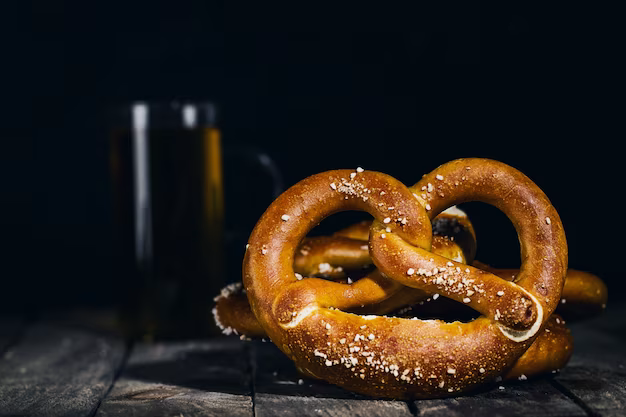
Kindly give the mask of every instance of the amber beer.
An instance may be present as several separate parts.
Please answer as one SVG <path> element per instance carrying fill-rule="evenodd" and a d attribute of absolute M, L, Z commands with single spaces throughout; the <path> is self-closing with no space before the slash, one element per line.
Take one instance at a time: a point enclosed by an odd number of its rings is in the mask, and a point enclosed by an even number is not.
<path fill-rule="evenodd" d="M 220 133 L 215 122 L 215 107 L 208 103 L 149 104 L 138 102 L 118 111 L 111 137 L 111 169 L 114 191 L 114 209 L 118 233 L 117 246 L 125 295 L 123 314 L 124 321 L 132 333 L 145 339 L 198 336 L 209 334 L 214 330 L 210 316 L 212 298 L 225 283 L 223 259 L 223 189 Z"/>

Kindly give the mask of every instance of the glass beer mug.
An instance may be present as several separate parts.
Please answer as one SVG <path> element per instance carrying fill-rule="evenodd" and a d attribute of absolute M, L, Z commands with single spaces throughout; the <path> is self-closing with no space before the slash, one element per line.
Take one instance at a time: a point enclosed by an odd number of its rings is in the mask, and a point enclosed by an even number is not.
<path fill-rule="evenodd" d="M 221 134 L 216 124 L 216 107 L 210 103 L 149 103 L 137 102 L 118 110 L 111 134 L 111 170 L 114 194 L 114 214 L 118 228 L 117 251 L 124 280 L 123 322 L 130 333 L 145 340 L 170 337 L 197 337 L 216 333 L 211 317 L 212 299 L 227 282 L 224 267 L 224 203 Z"/>

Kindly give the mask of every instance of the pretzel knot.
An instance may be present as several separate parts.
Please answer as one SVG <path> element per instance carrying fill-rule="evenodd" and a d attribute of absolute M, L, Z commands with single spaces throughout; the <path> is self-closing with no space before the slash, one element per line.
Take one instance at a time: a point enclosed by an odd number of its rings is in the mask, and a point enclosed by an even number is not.
<path fill-rule="evenodd" d="M 567 268 L 567 250 L 565 236 L 558 214 L 545 195 L 529 178 L 508 165 L 487 159 L 459 159 L 440 166 L 410 189 L 390 176 L 378 172 L 339 170 L 314 175 L 294 185 L 270 205 L 253 230 L 243 264 L 243 278 L 252 310 L 269 337 L 304 372 L 351 390 L 378 397 L 403 398 L 429 398 L 458 394 L 495 379 L 511 368 L 529 347 L 559 302 Z M 494 205 L 505 213 L 515 226 L 520 241 L 522 265 L 515 282 L 506 281 L 490 273 L 431 253 L 432 233 L 431 219 L 448 207 L 467 201 L 481 201 Z M 352 285 L 315 278 L 301 279 L 293 270 L 295 252 L 299 243 L 312 228 L 328 215 L 343 210 L 365 210 L 374 217 L 370 232 L 369 251 L 377 270 Z M 438 294 L 468 305 L 483 315 L 467 323 L 352 314 L 342 311 L 382 301 L 401 290 L 405 285 Z"/>

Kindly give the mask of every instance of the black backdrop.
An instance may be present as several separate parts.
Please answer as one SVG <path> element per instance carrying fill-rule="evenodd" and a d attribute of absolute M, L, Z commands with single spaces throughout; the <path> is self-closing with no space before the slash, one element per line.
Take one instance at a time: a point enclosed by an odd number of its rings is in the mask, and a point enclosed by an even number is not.
<path fill-rule="evenodd" d="M 138 99 L 211 99 L 220 106 L 220 125 L 227 150 L 248 144 L 266 152 L 279 166 L 287 186 L 324 169 L 361 167 L 383 171 L 411 184 L 440 164 L 458 157 L 478 156 L 498 159 L 523 171 L 546 192 L 562 217 L 569 243 L 571 267 L 597 272 L 609 283 L 611 295 L 626 288 L 621 277 L 621 207 L 623 151 L 623 43 L 618 10 L 572 2 L 448 2 L 426 6 L 372 2 L 323 4 L 200 1 L 163 4 L 152 2 L 39 2 L 31 6 L 29 25 L 6 17 L 11 33 L 5 50 L 9 74 L 3 106 L 8 132 L 2 166 L 6 182 L 2 226 L 9 238 L 1 309 L 13 310 L 111 304 L 124 286 L 113 273 L 107 133 L 101 117 L 106 107 Z M 236 280 L 246 235 L 269 202 L 267 178 L 226 159 L 227 222 L 235 236 L 229 258 L 231 278 Z M 519 263 L 518 242 L 505 216 L 487 206 L 468 205 L 477 228 L 479 258 L 500 267 Z M 256 192 L 248 199 L 240 191 L 247 186 Z"/>

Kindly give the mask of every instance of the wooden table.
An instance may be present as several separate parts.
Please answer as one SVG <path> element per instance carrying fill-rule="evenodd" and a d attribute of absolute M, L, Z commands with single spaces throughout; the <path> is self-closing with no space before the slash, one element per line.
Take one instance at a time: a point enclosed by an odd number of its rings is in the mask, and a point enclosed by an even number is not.
<path fill-rule="evenodd" d="M 626 307 L 609 308 L 605 315 L 596 319 L 571 325 L 576 342 L 575 353 L 568 366 L 558 374 L 514 383 L 498 384 L 473 395 L 446 399 L 411 401 L 385 401 L 359 396 L 323 382 L 304 379 L 296 373 L 294 366 L 270 343 L 240 341 L 235 337 L 147 344 L 126 342 L 120 338 L 79 322 L 51 318 L 27 321 L 16 318 L 0 318 L 0 416 L 166 416 L 170 417 L 213 416 L 343 416 L 356 415 L 379 416 L 626 416 Z"/>

